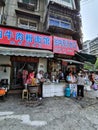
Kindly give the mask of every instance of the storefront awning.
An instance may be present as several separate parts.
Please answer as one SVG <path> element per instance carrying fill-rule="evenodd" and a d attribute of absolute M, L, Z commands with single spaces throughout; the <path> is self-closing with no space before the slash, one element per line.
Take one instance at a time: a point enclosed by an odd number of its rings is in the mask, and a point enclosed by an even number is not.
<path fill-rule="evenodd" d="M 53 52 L 49 51 L 50 50 L 45 50 L 31 49 L 26 49 L 18 48 L 4 47 L 0 47 L 0 54 L 3 55 L 17 56 L 21 56 L 34 57 L 48 57 L 46 58 L 50 57 L 50 58 L 54 57 L 54 56 Z"/>
<path fill-rule="evenodd" d="M 61 59 L 64 61 L 69 63 L 82 64 L 83 65 L 85 63 L 77 61 L 76 60 L 66 59 Z"/>
<path fill-rule="evenodd" d="M 84 53 L 76 52 L 75 55 L 75 57 L 81 61 L 82 62 L 90 62 L 91 64 L 95 64 L 95 63 L 97 59 L 98 58 L 94 55 Z"/>

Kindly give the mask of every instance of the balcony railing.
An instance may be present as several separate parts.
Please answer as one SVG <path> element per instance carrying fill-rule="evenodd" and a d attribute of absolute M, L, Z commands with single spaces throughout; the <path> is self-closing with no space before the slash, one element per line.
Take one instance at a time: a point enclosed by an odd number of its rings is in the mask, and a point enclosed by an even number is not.
<path fill-rule="evenodd" d="M 37 31 L 37 27 L 33 26 L 26 25 L 20 24 L 19 23 L 18 27 L 26 29 L 34 30 Z"/>
<path fill-rule="evenodd" d="M 71 29 L 71 24 L 60 20 L 50 19 L 49 20 L 49 26 L 53 26 L 62 28 L 67 29 Z"/>

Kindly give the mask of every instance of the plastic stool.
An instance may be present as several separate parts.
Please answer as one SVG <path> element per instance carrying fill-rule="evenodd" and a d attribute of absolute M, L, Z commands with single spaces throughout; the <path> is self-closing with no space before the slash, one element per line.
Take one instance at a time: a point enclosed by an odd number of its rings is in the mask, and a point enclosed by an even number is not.
<path fill-rule="evenodd" d="M 28 99 L 28 90 L 26 89 L 25 88 L 22 92 L 22 99 Z"/>

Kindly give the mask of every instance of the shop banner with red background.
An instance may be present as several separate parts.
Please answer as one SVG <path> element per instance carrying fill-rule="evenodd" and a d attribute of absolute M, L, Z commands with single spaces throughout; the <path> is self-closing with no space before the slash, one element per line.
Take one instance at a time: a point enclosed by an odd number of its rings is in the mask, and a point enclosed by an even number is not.
<path fill-rule="evenodd" d="M 72 40 L 64 38 L 54 36 L 53 39 L 53 52 L 58 54 L 62 54 L 71 55 L 73 56 L 75 53 L 75 51 L 79 51 L 79 48 L 76 40 Z"/>
<path fill-rule="evenodd" d="M 11 29 L 13 28 L 0 27 L 0 44 L 9 45 L 17 46 L 26 47 L 34 48 L 47 49 L 52 50 L 52 36 L 41 34 L 30 32 L 28 32 L 23 30 Z"/>

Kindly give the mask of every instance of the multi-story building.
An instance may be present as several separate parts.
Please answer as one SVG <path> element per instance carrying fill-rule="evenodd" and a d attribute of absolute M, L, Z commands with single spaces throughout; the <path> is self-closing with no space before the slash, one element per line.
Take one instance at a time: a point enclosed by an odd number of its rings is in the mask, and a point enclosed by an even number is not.
<path fill-rule="evenodd" d="M 93 64 L 95 64 L 96 61 L 98 56 L 98 51 L 97 53 L 98 47 L 98 37 L 97 37 L 92 40 L 88 40 L 83 43 L 83 47 L 81 51 L 79 52 L 81 53 L 77 53 L 78 57 L 81 57 L 80 61 L 85 61 L 89 62 Z"/>
<path fill-rule="evenodd" d="M 5 16 L 5 20 L 3 17 L 2 24 L 4 24 L 17 27 L 22 28 L 33 30 L 37 30 L 41 31 L 43 30 L 42 26 L 43 28 L 43 24 L 42 19 L 43 21 L 44 7 L 45 3 L 44 2 L 46 0 L 43 0 L 43 3 L 42 1 L 38 0 L 2 0 L 5 4 L 4 9 L 3 7 L 3 12 L 4 13 L 0 14 Z"/>
<path fill-rule="evenodd" d="M 80 0 L 40 0 L 0 0 L 3 2 L 0 2 L 2 6 L 1 9 L 1 13 L 0 13 L 2 17 L 1 23 L 4 24 L 17 27 L 44 32 L 48 32 L 52 34 L 52 35 L 56 35 L 62 37 L 64 37 L 70 39 L 77 40 L 78 44 L 81 50 L 81 27 L 80 10 Z"/>
<path fill-rule="evenodd" d="M 81 50 L 82 45 L 81 47 L 81 26 L 80 11 L 79 13 L 80 9 L 80 0 L 48 0 L 47 6 L 46 7 L 46 11 L 45 24 L 44 29 L 45 27 L 45 31 L 49 32 L 54 35 L 67 38 L 70 39 L 72 39 L 77 40 L 78 44 Z"/>
<path fill-rule="evenodd" d="M 97 56 L 98 58 L 98 37 L 95 38 L 89 42 L 90 49 L 90 53 Z"/>
<path fill-rule="evenodd" d="M 88 40 L 84 42 L 83 45 L 82 52 L 85 53 L 90 54 L 90 44 L 89 46 L 90 40 Z"/>
<path fill-rule="evenodd" d="M 17 74 L 19 69 L 21 69 L 24 65 L 24 68 L 28 67 L 37 70 L 44 69 L 44 71 L 46 71 L 50 69 L 52 72 L 56 68 L 59 70 L 62 66 L 61 60 L 57 60 L 57 58 L 72 58 L 74 54 L 74 50 L 71 49 L 75 48 L 77 50 L 82 48 L 81 29 L 80 8 L 80 0 L 0 0 L 0 8 L 1 24 L 4 29 L 8 28 L 11 31 L 10 36 L 13 32 L 15 36 L 15 34 L 20 32 L 22 37 L 22 33 L 25 35 L 22 40 L 24 41 L 24 39 L 28 41 L 28 42 L 32 41 L 31 37 L 34 38 L 37 34 L 36 38 L 37 37 L 36 41 L 40 43 L 41 38 L 45 40 L 41 42 L 47 42 L 47 46 L 45 45 L 41 47 L 40 47 L 38 43 L 36 46 L 30 47 L 28 43 L 27 44 L 29 46 L 21 46 L 21 42 L 16 44 L 16 41 L 10 41 L 13 40 L 18 40 L 19 37 L 15 39 L 13 38 L 14 36 L 12 35 L 12 39 L 10 40 L 9 34 L 7 32 L 6 34 L 1 32 L 1 36 L 4 34 L 3 38 L 4 37 L 9 38 L 9 39 L 1 41 L 0 43 L 0 47 L 3 46 L 3 48 L 1 48 L 0 54 L 4 56 L 5 55 L 6 55 L 6 59 L 8 59 L 8 63 L 10 63 L 12 67 L 9 69 L 11 69 L 10 76 L 12 73 L 12 80 L 13 84 L 16 84 L 17 80 L 15 75 Z M 56 47 L 53 45 L 52 47 L 52 44 L 58 44 L 57 49 L 57 51 L 52 50 Z M 28 38 L 26 39 L 27 33 L 30 33 Z M 23 63 L 28 60 L 28 65 Z M 62 46 L 63 50 L 61 48 L 60 53 L 58 53 L 61 46 Z M 49 42 L 51 42 L 51 47 L 48 46 Z M 10 47 L 6 49 L 2 51 L 5 47 Z M 15 44 L 17 46 L 13 47 L 11 46 Z M 64 48 L 65 43 L 67 47 Z M 52 60 L 53 55 L 54 55 L 54 59 Z M 36 63 L 30 63 L 31 61 Z M 18 46 L 18 49 L 14 49 L 17 48 Z M 37 59 L 34 58 L 37 57 Z M 2 42 L 7 42 L 5 43 Z M 70 54 L 73 53 L 72 55 Z"/>
<path fill-rule="evenodd" d="M 81 26 L 80 11 L 79 13 L 80 9 L 80 1 L 78 0 L 47 0 L 47 4 L 45 5 L 47 5 L 45 9 L 45 13 L 44 30 L 45 32 L 49 32 L 50 33 L 54 36 L 65 38 L 65 39 L 76 40 L 78 44 L 80 50 L 82 47 L 81 40 L 82 42 L 81 35 Z M 57 58 L 55 59 L 60 58 L 64 58 L 64 59 L 68 56 L 62 53 L 55 52 L 55 55 L 53 55 Z M 68 58 L 72 59 L 72 57 L 68 57 Z M 56 61 L 54 61 L 55 63 L 56 63 Z M 57 64 L 58 62 L 57 60 Z"/>
<path fill-rule="evenodd" d="M 95 38 L 91 40 L 88 40 L 83 43 L 83 47 L 82 52 L 85 53 L 86 53 L 94 55 L 98 57 L 98 50 L 97 52 L 98 48 L 98 37 Z"/>

